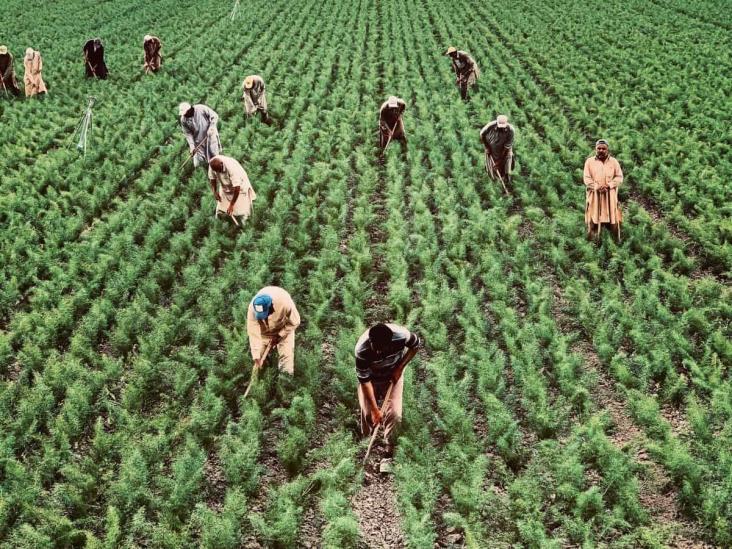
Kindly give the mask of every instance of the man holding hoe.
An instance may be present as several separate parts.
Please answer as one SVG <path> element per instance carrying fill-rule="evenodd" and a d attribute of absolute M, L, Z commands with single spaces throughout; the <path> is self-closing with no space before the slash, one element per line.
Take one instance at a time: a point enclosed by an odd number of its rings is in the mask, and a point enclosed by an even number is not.
<path fill-rule="evenodd" d="M 395 433 L 402 419 L 403 371 L 406 366 L 416 355 L 420 342 L 419 336 L 401 325 L 377 323 L 362 334 L 355 347 L 356 370 L 359 383 L 357 392 L 361 412 L 360 419 L 360 426 L 363 437 L 369 435 L 383 423 L 387 459 L 393 455 Z M 383 402 L 381 410 L 378 404 L 379 400 Z M 384 461 L 380 469 L 384 470 Z"/>
<path fill-rule="evenodd" d="M 274 286 L 268 286 L 261 289 L 249 304 L 247 318 L 247 331 L 251 353 L 254 363 L 254 369 L 252 381 L 261 369 L 271 348 L 276 347 L 279 355 L 279 370 L 290 376 L 294 376 L 294 354 L 295 332 L 301 321 L 299 313 L 293 300 L 289 293 L 282 288 Z"/>
<path fill-rule="evenodd" d="M 390 96 L 381 106 L 379 110 L 379 145 L 382 150 L 386 149 L 392 140 L 400 140 L 406 143 L 406 138 L 402 116 L 406 108 L 406 103 L 402 99 L 395 96 Z"/>

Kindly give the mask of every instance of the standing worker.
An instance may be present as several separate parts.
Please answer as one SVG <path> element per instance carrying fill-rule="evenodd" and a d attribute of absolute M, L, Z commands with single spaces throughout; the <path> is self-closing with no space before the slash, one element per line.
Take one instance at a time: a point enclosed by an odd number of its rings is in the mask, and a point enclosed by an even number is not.
<path fill-rule="evenodd" d="M 505 185 L 511 183 L 511 175 L 513 167 L 514 158 L 513 151 L 513 144 L 515 132 L 513 126 L 508 123 L 508 117 L 505 115 L 498 115 L 496 119 L 482 128 L 480 132 L 480 138 L 485 150 L 485 161 L 486 169 L 492 179 L 501 181 Z"/>
<path fill-rule="evenodd" d="M 468 101 L 468 89 L 476 84 L 477 80 L 480 75 L 480 70 L 475 60 L 467 53 L 451 46 L 447 50 L 445 54 L 451 58 L 456 77 L 456 83 L 460 91 L 461 97 L 464 101 Z"/>
<path fill-rule="evenodd" d="M 211 158 L 219 154 L 221 149 L 220 139 L 217 128 L 218 116 L 216 112 L 208 106 L 200 104 L 193 105 L 185 102 L 179 105 L 180 124 L 190 149 L 190 154 L 193 158 L 194 167 L 198 167 L 202 163 L 208 164 Z"/>
<path fill-rule="evenodd" d="M 211 189 L 217 202 L 216 211 L 216 216 L 222 211 L 234 220 L 236 224 L 243 228 L 245 222 L 250 215 L 253 200 L 257 197 L 251 185 L 246 172 L 239 162 L 233 158 L 223 155 L 216 155 L 210 160 L 208 173 Z M 237 216 L 240 221 L 235 221 Z"/>
<path fill-rule="evenodd" d="M 395 96 L 390 96 L 381 106 L 379 110 L 379 146 L 384 150 L 392 140 L 396 139 L 406 143 L 407 139 L 404 131 L 403 114 L 406 108 L 406 103 L 402 99 Z"/>
<path fill-rule="evenodd" d="M 363 436 L 368 436 L 377 425 L 384 421 L 384 440 L 386 444 L 386 458 L 390 457 L 393 453 L 395 433 L 402 419 L 403 369 L 416 355 L 420 341 L 419 336 L 400 325 L 378 323 L 363 333 L 358 340 L 355 349 L 356 371 L 359 384 L 357 392 L 360 409 L 360 427 Z M 383 400 L 393 383 L 390 399 L 383 416 L 378 403 Z"/>
<path fill-rule="evenodd" d="M 20 90 L 17 83 L 14 68 L 14 58 L 5 45 L 0 45 L 0 92 L 7 96 L 11 93 L 16 97 L 20 95 Z"/>
<path fill-rule="evenodd" d="M 247 117 L 252 116 L 258 111 L 263 122 L 269 126 L 272 122 L 268 114 L 268 110 L 265 89 L 265 84 L 263 78 L 258 75 L 251 75 L 246 77 L 242 85 L 243 91 L 242 99 L 244 102 L 245 110 Z"/>
<path fill-rule="evenodd" d="M 24 77 L 25 93 L 26 97 L 31 97 L 39 94 L 42 96 L 47 93 L 47 88 L 42 77 L 42 72 L 43 62 L 40 52 L 33 50 L 33 48 L 27 48 L 24 59 L 24 64 L 25 72 Z"/>
<path fill-rule="evenodd" d="M 95 38 L 87 41 L 83 48 L 86 76 L 87 78 L 92 77 L 100 79 L 106 79 L 108 75 L 108 70 L 104 60 L 104 48 L 100 38 Z"/>
<path fill-rule="evenodd" d="M 293 300 L 289 293 L 280 287 L 268 286 L 260 290 L 249 304 L 247 318 L 247 330 L 255 371 L 263 367 L 263 353 L 267 345 L 277 348 L 279 359 L 279 370 L 292 376 L 294 372 L 294 354 L 295 332 L 301 321 L 299 313 Z"/>
<path fill-rule="evenodd" d="M 144 60 L 143 68 L 146 74 L 157 72 L 160 68 L 162 63 L 162 57 L 161 53 L 162 45 L 160 39 L 151 35 L 145 35 L 143 40 Z"/>
<path fill-rule="evenodd" d="M 620 163 L 609 154 L 609 145 L 607 140 L 601 139 L 596 142 L 595 155 L 586 159 L 584 167 L 584 183 L 586 187 L 586 201 L 585 218 L 588 239 L 599 237 L 602 225 L 607 223 L 614 232 L 616 240 L 620 242 L 620 225 L 622 221 L 622 214 L 618 198 L 618 189 L 624 178 Z"/>

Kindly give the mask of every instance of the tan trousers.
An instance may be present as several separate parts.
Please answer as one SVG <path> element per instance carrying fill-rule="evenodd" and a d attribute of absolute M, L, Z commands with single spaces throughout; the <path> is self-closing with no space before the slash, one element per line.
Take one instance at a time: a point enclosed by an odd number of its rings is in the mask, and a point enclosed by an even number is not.
<path fill-rule="evenodd" d="M 294 374 L 294 356 L 295 332 L 293 331 L 286 337 L 277 344 L 278 360 L 278 366 L 279 370 L 292 375 Z M 269 342 L 269 338 L 264 341 L 265 346 Z"/>
<path fill-rule="evenodd" d="M 403 388 L 404 378 L 402 375 L 392 390 L 389 406 L 384 412 L 384 416 L 382 420 L 384 425 L 383 435 L 386 443 L 393 442 L 392 435 L 396 433 L 401 422 L 402 418 Z M 360 423 L 362 435 L 367 436 L 371 434 L 372 427 L 368 404 L 360 382 L 357 391 L 361 414 Z M 389 382 L 384 382 L 380 383 L 373 383 L 375 397 L 379 406 L 383 406 L 383 401 L 388 390 Z"/>

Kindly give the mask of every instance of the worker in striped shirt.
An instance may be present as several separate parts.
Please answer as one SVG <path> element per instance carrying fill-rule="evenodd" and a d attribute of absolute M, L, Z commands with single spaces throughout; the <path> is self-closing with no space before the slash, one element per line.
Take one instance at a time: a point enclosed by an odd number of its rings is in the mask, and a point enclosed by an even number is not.
<path fill-rule="evenodd" d="M 388 457 L 393 453 L 394 433 L 402 419 L 403 369 L 416 355 L 420 340 L 418 335 L 399 325 L 379 323 L 373 326 L 362 334 L 355 347 L 356 372 L 359 383 L 357 392 L 361 412 L 360 425 L 362 434 L 367 437 L 375 426 L 384 421 L 384 439 L 387 446 L 386 453 Z M 389 388 L 393 384 L 390 400 L 383 414 L 379 407 L 379 402 L 384 400 Z"/>

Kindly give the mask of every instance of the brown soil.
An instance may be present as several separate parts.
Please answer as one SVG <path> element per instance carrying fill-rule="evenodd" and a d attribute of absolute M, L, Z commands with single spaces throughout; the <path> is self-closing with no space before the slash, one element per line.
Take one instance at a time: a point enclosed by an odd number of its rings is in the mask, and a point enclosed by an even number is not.
<path fill-rule="evenodd" d="M 401 531 L 401 518 L 397 510 L 396 490 L 393 476 L 372 471 L 365 471 L 363 487 L 357 492 L 352 500 L 353 509 L 358 519 L 362 547 L 371 549 L 378 548 L 389 549 L 406 547 L 403 535 Z M 378 470 L 378 460 L 375 466 Z"/>

